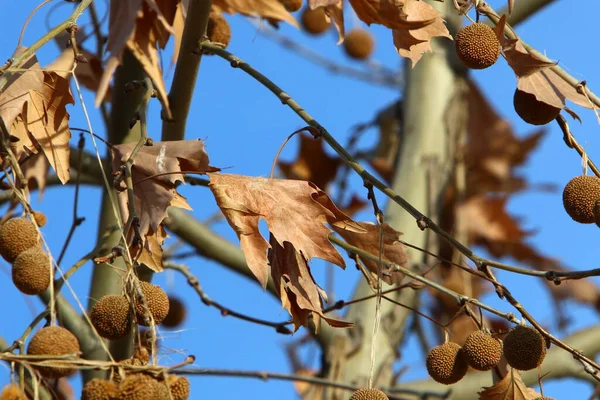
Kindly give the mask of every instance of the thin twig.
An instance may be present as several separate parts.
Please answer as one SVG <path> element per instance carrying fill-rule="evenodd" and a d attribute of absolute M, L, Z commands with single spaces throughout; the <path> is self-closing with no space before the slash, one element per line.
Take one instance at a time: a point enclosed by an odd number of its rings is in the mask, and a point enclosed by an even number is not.
<path fill-rule="evenodd" d="M 188 283 L 196 292 L 204 304 L 210 307 L 213 307 L 219 310 L 223 316 L 231 316 L 246 321 L 260 325 L 267 326 L 275 328 L 278 333 L 285 334 L 292 334 L 291 330 L 285 326 L 288 322 L 272 322 L 252 317 L 235 311 L 211 299 L 204 291 L 201 286 L 197 277 L 193 275 L 187 266 L 168 262 L 166 262 L 162 265 L 166 269 L 171 269 L 177 271 L 186 277 Z"/>

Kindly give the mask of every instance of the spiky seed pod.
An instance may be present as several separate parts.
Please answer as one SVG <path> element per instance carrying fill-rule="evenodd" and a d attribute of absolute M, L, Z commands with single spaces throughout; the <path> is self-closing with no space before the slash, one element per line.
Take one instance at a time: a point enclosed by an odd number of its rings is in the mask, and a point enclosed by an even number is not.
<path fill-rule="evenodd" d="M 78 340 L 71 332 L 64 328 L 57 326 L 52 326 L 43 328 L 34 334 L 27 348 L 27 355 L 48 356 L 55 356 L 80 353 L 80 346 Z M 70 368 L 56 367 L 35 367 L 43 377 L 50 378 L 58 378 L 67 376 L 73 373 L 74 369 Z"/>
<path fill-rule="evenodd" d="M 169 310 L 169 300 L 167 295 L 161 287 L 147 282 L 141 281 L 140 286 L 141 290 L 143 293 L 147 303 L 148 309 L 154 320 L 154 324 L 160 324 L 168 314 Z M 139 300 L 136 305 L 136 315 L 138 324 L 145 326 L 149 326 L 146 322 L 144 316 L 144 306 Z"/>
<path fill-rule="evenodd" d="M 162 325 L 169 328 L 174 328 L 180 326 L 186 318 L 187 310 L 184 302 L 178 298 L 174 296 L 169 296 L 169 311 L 167 315 L 163 321 L 162 320 Z"/>
<path fill-rule="evenodd" d="M 118 339 L 127 335 L 130 331 L 131 323 L 130 305 L 127 299 L 121 295 L 105 295 L 98 300 L 91 310 L 90 318 L 93 325 L 101 337 L 109 339 Z"/>
<path fill-rule="evenodd" d="M 45 214 L 39 211 L 34 211 L 33 214 L 34 220 L 35 218 L 36 223 L 39 227 L 43 227 L 45 226 L 47 222 L 47 218 Z"/>
<path fill-rule="evenodd" d="M 220 14 L 216 13 L 211 13 L 209 19 L 207 29 L 207 35 L 210 41 L 216 43 L 220 44 L 225 48 L 227 47 L 230 41 L 231 37 L 231 31 L 230 26 L 226 19 Z"/>
<path fill-rule="evenodd" d="M 0 255 L 8 262 L 14 262 L 18 255 L 26 250 L 35 246 L 39 243 L 38 233 L 33 223 L 25 218 L 11 218 L 0 226 Z"/>
<path fill-rule="evenodd" d="M 165 400 L 170 398 L 168 389 L 164 382 L 160 382 L 145 374 L 138 373 L 136 374 L 128 375 L 120 385 L 119 394 L 117 398 L 120 400 L 144 400 L 148 399 L 161 400 Z"/>
<path fill-rule="evenodd" d="M 350 400 L 389 400 L 388 396 L 380 390 L 371 388 L 371 389 L 367 388 L 363 388 L 354 392 L 350 398 Z"/>
<path fill-rule="evenodd" d="M 459 381 L 464 377 L 468 370 L 468 363 L 462 348 L 457 344 L 452 342 L 448 342 L 432 348 L 427 356 L 426 363 L 427 370 L 430 376 L 436 381 L 443 384 L 450 385 Z"/>
<path fill-rule="evenodd" d="M 375 43 L 373 38 L 369 31 L 362 29 L 353 29 L 346 35 L 343 43 L 346 54 L 350 57 L 359 60 L 363 60 L 369 57 L 373 52 Z"/>
<path fill-rule="evenodd" d="M 469 365 L 475 369 L 482 371 L 487 371 L 498 365 L 502 357 L 502 343 L 499 339 L 495 338 L 489 333 L 479 330 L 470 334 L 462 347 Z"/>
<path fill-rule="evenodd" d="M 500 43 L 493 29 L 483 23 L 476 23 L 464 27 L 459 30 L 455 37 L 456 51 L 458 56 L 467 67 L 474 69 L 484 69 L 489 67 L 496 62 L 500 54 Z"/>
<path fill-rule="evenodd" d="M 290 12 L 295 12 L 301 9 L 302 7 L 302 0 L 279 0 L 287 11 Z"/>
<path fill-rule="evenodd" d="M 81 400 L 111 400 L 116 398 L 119 392 L 118 387 L 114 382 L 107 380 L 95 378 L 86 383 L 82 391 Z"/>
<path fill-rule="evenodd" d="M 0 395 L 0 400 L 27 400 L 27 397 L 19 387 L 18 385 L 14 384 L 10 384 L 6 386 L 5 386 L 2 391 Z"/>
<path fill-rule="evenodd" d="M 573 178 L 568 182 L 563 191 L 563 204 L 566 211 L 573 220 L 580 223 L 586 224 L 595 222 L 594 208 L 596 203 L 600 198 L 600 177 L 581 175 Z"/>
<path fill-rule="evenodd" d="M 534 328 L 519 325 L 512 329 L 507 335 L 504 340 L 503 353 L 508 364 L 515 369 L 525 371 L 534 369 L 541 365 L 546 355 L 546 342 L 541 334 Z"/>
<path fill-rule="evenodd" d="M 171 394 L 174 400 L 187 400 L 190 394 L 190 383 L 187 377 L 174 375 L 169 375 L 167 380 Z"/>
<path fill-rule="evenodd" d="M 36 246 L 22 252 L 15 260 L 12 267 L 12 279 L 15 286 L 23 293 L 31 295 L 36 295 L 45 291 L 49 286 L 51 278 L 51 266 L 49 258 L 40 246 Z"/>
<path fill-rule="evenodd" d="M 526 122 L 533 125 L 544 125 L 555 119 L 559 114 L 561 110 L 560 108 L 556 108 L 548 104 L 538 100 L 535 95 L 517 89 L 514 94 L 513 101 L 514 108 L 518 115 Z"/>
<path fill-rule="evenodd" d="M 325 32 L 330 28 L 330 24 L 327 18 L 323 7 L 319 7 L 313 10 L 306 6 L 301 16 L 301 23 L 305 31 L 313 35 L 319 35 Z"/>

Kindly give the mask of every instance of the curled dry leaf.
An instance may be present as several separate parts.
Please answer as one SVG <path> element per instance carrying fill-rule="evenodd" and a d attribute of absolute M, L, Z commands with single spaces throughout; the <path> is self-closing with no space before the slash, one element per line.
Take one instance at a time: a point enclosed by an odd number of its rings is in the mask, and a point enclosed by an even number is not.
<path fill-rule="evenodd" d="M 132 253 L 146 252 L 145 258 L 139 259 L 152 260 L 151 265 L 145 264 L 156 271 L 153 267 L 158 265 L 162 271 L 161 257 L 162 253 L 160 246 L 166 236 L 161 225 L 167 213 L 167 207 L 172 206 L 190 209 L 186 199 L 178 194 L 174 188 L 177 181 L 184 182 L 183 173 L 197 173 L 201 174 L 218 171 L 218 168 L 210 166 L 208 156 L 205 150 L 204 142 L 200 140 L 183 140 L 185 141 L 156 142 L 151 146 L 143 146 L 136 156 L 131 169 L 133 182 L 134 208 L 136 215 L 139 219 L 139 232 L 143 240 L 143 245 L 139 248 L 132 249 Z M 120 171 L 120 167 L 127 161 L 136 143 L 129 143 L 111 147 L 113 173 Z M 118 197 L 122 220 L 124 224 L 129 219 L 129 208 L 127 190 L 119 192 Z M 134 232 L 128 232 L 129 238 Z"/>
<path fill-rule="evenodd" d="M 296 160 L 292 163 L 279 161 L 278 165 L 285 177 L 292 179 L 297 179 L 310 181 L 320 188 L 326 188 L 329 183 L 336 177 L 337 170 L 341 164 L 341 160 L 337 157 L 332 157 L 327 154 L 324 149 L 322 140 L 314 139 L 311 135 L 303 134 L 300 137 L 300 148 Z"/>
<path fill-rule="evenodd" d="M 17 159 L 21 159 L 26 150 L 33 153 L 43 152 L 63 184 L 69 180 L 69 142 L 71 135 L 68 125 L 69 115 L 66 109 L 67 104 L 74 104 L 74 100 L 67 80 L 54 72 L 46 72 L 41 70 L 34 54 L 22 66 L 23 71 L 13 73 L 0 94 L 0 115 L 11 135 L 19 139 L 13 146 Z M 23 52 L 26 48 L 20 48 L 16 51 L 15 56 Z"/>
<path fill-rule="evenodd" d="M 524 384 L 518 371 L 511 368 L 504 377 L 493 386 L 484 388 L 479 394 L 479 400 L 534 400 L 537 398 L 542 398 L 540 394 L 536 393 L 534 389 L 528 387 Z"/>
<path fill-rule="evenodd" d="M 348 243 L 369 253 L 375 255 L 379 255 L 379 244 L 380 230 L 378 225 L 368 222 L 360 222 L 359 224 L 367 232 L 358 233 L 334 226 L 334 230 Z M 398 241 L 402 233 L 397 231 L 386 223 L 382 225 L 383 235 L 383 243 L 382 260 L 389 261 L 404 267 L 408 262 L 408 257 L 404 249 L 404 245 Z M 382 266 L 382 279 L 388 284 L 400 283 L 404 275 L 397 271 L 390 271 L 390 267 Z M 361 258 L 361 260 L 375 279 L 377 277 L 378 263 L 369 259 Z"/>
<path fill-rule="evenodd" d="M 128 48 L 140 63 L 148 75 L 153 81 L 159 97 L 167 112 L 167 117 L 170 118 L 169 104 L 165 84 L 163 78 L 158 50 L 165 47 L 170 36 L 177 32 L 173 27 L 179 1 L 151 0 L 111 0 L 110 7 L 109 30 L 107 51 L 110 55 L 106 63 L 96 96 L 96 106 L 104 99 L 111 79 L 120 62 L 124 48 Z M 175 36 L 175 42 L 181 42 L 181 37 Z M 182 18 L 180 13 L 178 18 Z"/>
<path fill-rule="evenodd" d="M 518 89 L 536 96 L 537 100 L 561 109 L 565 108 L 565 98 L 583 107 L 592 108 L 592 105 L 588 99 L 551 69 L 557 63 L 550 63 L 533 53 L 529 53 L 522 44 L 520 40 L 506 40 L 503 46 L 503 51 L 510 66 L 517 76 L 518 82 Z"/>
<path fill-rule="evenodd" d="M 269 242 L 271 247 L 268 252 L 268 259 L 271 269 L 271 275 L 283 306 L 292 316 L 295 331 L 301 326 L 307 326 L 311 318 L 317 333 L 319 331 L 321 317 L 333 327 L 349 327 L 353 324 L 325 316 L 322 311 L 322 300 L 327 298 L 325 293 L 316 283 L 311 273 L 306 259 L 294 247 L 290 242 L 283 242 L 283 247 L 271 234 Z"/>
<path fill-rule="evenodd" d="M 257 178 L 237 175 L 217 174 L 211 173 L 209 186 L 221 210 L 238 237 L 249 268 L 264 288 L 268 282 L 269 270 L 282 301 L 282 305 L 291 313 L 296 328 L 307 323 L 310 315 L 318 329 L 320 318 L 325 318 L 326 322 L 333 326 L 350 326 L 344 322 L 325 317 L 322 311 L 322 297 L 326 295 L 316 284 L 311 274 L 307 262 L 317 257 L 345 268 L 345 263 L 341 255 L 328 240 L 328 236 L 331 231 L 325 224 L 350 231 L 365 232 L 365 229 L 353 221 L 336 207 L 326 194 L 311 182 L 288 180 Z M 270 235 L 270 242 L 266 241 L 259 231 L 259 219 L 265 219 Z"/>
<path fill-rule="evenodd" d="M 428 3 L 416 0 L 350 0 L 351 5 L 360 19 L 369 25 L 373 23 L 384 25 L 392 30 L 394 44 L 399 54 L 411 60 L 414 67 L 424 53 L 431 50 L 430 42 L 433 37 L 445 37 L 452 39 L 440 13 Z"/>

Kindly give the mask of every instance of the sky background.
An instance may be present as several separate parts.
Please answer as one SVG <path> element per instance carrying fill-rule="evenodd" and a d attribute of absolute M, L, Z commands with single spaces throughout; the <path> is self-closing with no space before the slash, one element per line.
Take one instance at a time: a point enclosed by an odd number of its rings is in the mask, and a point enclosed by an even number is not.
<path fill-rule="evenodd" d="M 305 124 L 295 114 L 255 81 L 216 57 L 204 57 L 188 124 L 187 138 L 205 138 L 212 166 L 231 167 L 225 172 L 255 176 L 268 176 L 276 152 L 287 136 Z M 401 89 L 375 86 L 331 73 L 286 50 L 262 35 L 244 17 L 228 17 L 233 33 L 229 50 L 254 66 L 278 84 L 344 144 L 354 124 L 370 121 L 375 113 L 398 98 Z M 229 368 L 260 371 L 291 372 L 284 346 L 290 339 L 275 333 L 272 329 L 221 316 L 218 311 L 204 306 L 182 277 L 167 272 L 156 275 L 154 282 L 183 299 L 189 305 L 187 321 L 176 331 L 161 328 L 161 364 L 178 364 L 188 353 L 196 356 L 195 366 L 209 368 Z M 519 26 L 517 31 L 527 42 L 553 59 L 575 77 L 587 81 L 592 90 L 600 88 L 600 62 L 595 50 L 596 38 L 592 34 L 600 8 L 600 2 L 589 0 L 574 2 L 559 0 Z M 575 269 L 597 268 L 599 231 L 595 225 L 582 225 L 572 222 L 563 210 L 560 190 L 554 193 L 531 192 L 514 197 L 508 206 L 513 213 L 523 216 L 526 227 L 537 231 L 530 241 L 548 255 L 558 258 Z M 208 295 L 237 311 L 274 321 L 288 319 L 287 313 L 271 295 L 263 292 L 257 284 L 239 276 L 206 259 L 192 258 L 186 261 Z M 582 171 L 580 156 L 565 146 L 559 128 L 551 124 L 542 143 L 521 172 L 533 183 L 554 183 L 560 188 Z M 234 378 L 192 377 L 192 398 L 237 398 L 296 399 L 292 383 Z M 516 81 L 513 73 L 502 59 L 489 69 L 471 74 L 500 113 L 511 122 L 518 135 L 525 135 L 535 130 L 519 119 L 511 106 Z M 47 214 L 49 223 L 42 231 L 54 255 L 59 253 L 70 226 L 73 197 L 73 186 L 48 188 L 41 201 L 35 193 L 31 205 Z M 11 303 L 0 329 L 0 336 L 10 343 L 21 335 L 24 328 L 44 308 L 37 298 L 23 296 L 10 282 L 10 265 L 0 260 L 0 294 Z M 80 214 L 87 218 L 78 230 L 62 264 L 65 269 L 94 247 L 96 239 L 100 189 L 84 187 L 80 200 Z M 536 279 L 499 273 L 500 279 L 538 320 L 554 327 L 554 312 L 546 290 Z M 0 39 L 0 61 L 7 59 L 14 51 L 23 22 L 39 2 L 30 0 L 4 1 L 2 32 Z M 282 23 L 280 33 L 341 64 L 362 67 L 359 63 L 350 61 L 336 45 L 335 30 L 317 39 Z M 69 3 L 53 1 L 33 17 L 24 35 L 23 44 L 30 45 L 47 31 L 46 15 L 51 8 L 50 24 L 61 22 L 71 10 Z M 599 126 L 592 112 L 576 107 L 584 124 L 572 124 L 572 131 L 594 160 L 599 156 Z M 377 39 L 373 61 L 399 71 L 403 62 L 394 51 L 390 31 L 374 25 L 370 30 Z M 202 221 L 210 218 L 217 210 L 212 193 L 203 187 L 185 187 L 180 190 L 194 209 L 193 215 Z M 545 393 L 558 399 L 585 399 L 593 392 L 588 384 L 565 380 L 545 383 Z M 425 378 L 424 359 L 410 338 L 400 366 L 408 366 L 404 380 Z M 588 307 L 567 303 L 567 313 L 574 320 L 564 335 L 599 322 L 597 313 Z M 335 271 L 335 298 L 348 299 L 360 274 L 353 268 Z M 69 280 L 80 302 L 87 304 L 92 264 L 88 263 Z M 92 124 L 99 135 L 105 135 L 102 123 L 93 107 L 93 96 L 84 90 L 84 100 L 92 115 Z M 150 136 L 159 141 L 161 124 L 156 101 L 150 110 Z M 41 64 L 46 65 L 58 55 L 58 47 L 50 42 L 37 54 Z M 86 127 L 79 100 L 69 109 L 72 127 Z M 298 141 L 292 140 L 280 155 L 283 160 L 295 159 Z M 213 225 L 217 232 L 237 243 L 234 233 L 225 222 Z M 315 261 L 311 266 L 317 282 L 324 283 L 325 265 Z M 366 148 L 376 142 L 377 131 L 366 132 L 360 144 Z M 0 364 L 0 384 L 8 383 L 10 370 L 6 364 Z M 505 311 L 510 309 L 493 296 L 485 296 L 484 301 Z M 346 29 L 364 25 L 346 13 Z M 170 46 L 164 54 L 168 85 L 172 76 L 169 72 Z M 371 211 L 356 215 L 356 220 L 371 220 Z M 87 14 L 80 19 L 80 26 L 89 31 Z M 70 380 L 78 394 L 81 384 L 76 376 Z M 318 353 L 306 351 L 306 360 L 317 360 Z M 106 1 L 96 3 L 102 15 L 106 10 Z M 498 10 L 505 2 L 491 1 Z M 291 340 L 305 335 L 302 328 Z M 359 180 L 353 177 L 351 181 L 360 190 Z"/>

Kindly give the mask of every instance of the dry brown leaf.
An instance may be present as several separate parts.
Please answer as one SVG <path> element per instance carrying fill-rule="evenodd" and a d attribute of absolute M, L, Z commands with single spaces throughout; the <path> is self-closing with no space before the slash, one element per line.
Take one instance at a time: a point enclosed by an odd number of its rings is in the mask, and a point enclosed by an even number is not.
<path fill-rule="evenodd" d="M 517 76 L 518 80 L 518 89 L 535 95 L 538 100 L 561 109 L 565 107 L 565 98 L 583 107 L 592 108 L 590 101 L 551 69 L 557 63 L 550 63 L 528 52 L 519 40 L 506 41 L 503 47 L 504 53 L 509 64 Z"/>
<path fill-rule="evenodd" d="M 425 52 L 431 50 L 430 41 L 433 37 L 444 37 L 451 38 L 440 13 L 430 5 L 422 1 L 414 0 L 350 0 L 351 5 L 360 19 L 369 25 L 373 23 L 380 24 L 392 29 L 394 45 L 401 56 L 411 59 L 413 66 L 417 63 Z"/>
<path fill-rule="evenodd" d="M 369 222 L 360 222 L 359 224 L 367 232 L 359 233 L 336 227 L 333 228 L 346 242 L 367 252 L 374 255 L 379 255 L 379 226 Z M 408 262 L 408 257 L 404 249 L 404 245 L 398 241 L 402 233 L 397 231 L 387 224 L 383 224 L 383 243 L 382 260 L 389 261 L 404 267 Z M 391 271 L 388 267 L 382 265 L 382 278 L 388 285 L 400 283 L 403 277 L 403 273 Z M 361 258 L 362 261 L 375 279 L 377 277 L 378 263 L 369 259 Z"/>
<path fill-rule="evenodd" d="M 38 148 L 42 150 L 63 184 L 69 180 L 69 142 L 71 135 L 68 125 L 69 115 L 66 110 L 66 104 L 74 104 L 68 81 L 54 72 L 47 72 L 41 71 L 36 59 L 33 55 L 23 66 L 25 71 L 17 73 L 10 77 L 4 89 L 0 94 L 0 115 L 12 135 L 20 140 L 13 145 L 18 160 L 26 150 L 34 153 L 38 153 Z M 25 48 L 20 48 L 17 53 L 21 52 Z"/>
<path fill-rule="evenodd" d="M 161 224 L 156 232 L 146 235 L 146 240 L 142 243 L 137 243 L 130 247 L 130 255 L 141 264 L 145 265 L 152 270 L 156 272 L 160 272 L 163 270 L 162 255 L 162 246 L 168 235 L 162 224 Z"/>
<path fill-rule="evenodd" d="M 159 97 L 167 112 L 167 117 L 170 118 L 169 102 L 158 55 L 158 50 L 165 47 L 170 35 L 176 33 L 173 26 L 179 0 L 175 1 L 165 0 L 111 0 L 110 8 L 109 31 L 107 51 L 110 55 L 105 64 L 105 68 L 100 82 L 96 97 L 97 107 L 105 96 L 111 79 L 116 69 L 120 63 L 123 50 L 127 47 L 138 60 L 146 72 L 152 79 L 157 90 Z M 176 37 L 175 42 L 181 41 L 181 37 Z"/>
<path fill-rule="evenodd" d="M 47 159 L 40 151 L 36 154 L 29 155 L 23 155 L 28 159 L 20 163 L 20 167 L 26 180 L 30 190 L 36 187 L 38 188 L 38 195 L 41 200 L 46 184 L 46 180 L 49 168 L 49 164 Z"/>
<path fill-rule="evenodd" d="M 345 35 L 344 21 L 343 6 L 343 0 L 339 0 L 332 5 L 325 6 L 325 13 L 330 22 L 332 21 L 338 33 L 338 38 L 337 45 L 343 43 Z"/>
<path fill-rule="evenodd" d="M 281 21 L 287 22 L 293 26 L 297 27 L 299 26 L 295 18 L 287 11 L 279 0 L 213 0 L 213 6 L 222 13 L 234 14 L 238 13 L 243 15 L 252 16 L 257 16 L 274 22 Z"/>
<path fill-rule="evenodd" d="M 315 332 L 319 331 L 321 318 L 334 327 L 349 327 L 353 324 L 324 316 L 322 306 L 324 298 L 326 301 L 326 294 L 315 282 L 307 262 L 303 255 L 298 252 L 291 243 L 287 241 L 283 242 L 283 247 L 271 234 L 269 242 L 268 260 L 271 268 L 271 275 L 283 306 L 289 312 L 292 317 L 295 332 L 301 326 L 308 326 L 311 319 L 315 328 Z"/>
<path fill-rule="evenodd" d="M 364 230 L 337 208 L 324 192 L 311 182 L 302 181 L 258 178 L 238 175 L 218 174 L 210 174 L 210 185 L 209 185 L 221 210 L 238 236 L 249 267 L 265 289 L 268 278 L 267 250 L 271 247 L 259 231 L 259 220 L 264 218 L 270 232 L 280 244 L 290 242 L 294 247 L 308 261 L 315 257 L 328 261 L 345 268 L 345 263 L 341 255 L 328 240 L 328 234 L 333 231 L 324 225 L 329 223 L 335 226 L 348 226 L 348 230 L 355 229 L 359 231 Z"/>
<path fill-rule="evenodd" d="M 479 394 L 479 400 L 534 400 L 542 395 L 536 393 L 534 389 L 527 387 L 523 382 L 518 371 L 511 369 L 510 370 L 503 379 L 498 382 L 493 386 L 484 388 Z"/>
<path fill-rule="evenodd" d="M 94 54 L 80 46 L 80 53 L 88 60 L 85 63 L 79 62 L 75 68 L 75 72 L 78 82 L 83 86 L 93 92 L 97 92 L 99 88 L 101 78 L 104 70 L 102 65 L 102 61 Z M 74 64 L 75 58 L 74 53 L 72 48 L 68 48 L 63 50 L 59 56 L 52 62 L 45 67 L 46 70 L 53 71 L 67 79 L 70 79 L 70 73 L 66 72 L 71 70 Z M 107 87 L 104 100 L 110 101 L 111 97 L 111 88 Z"/>
<path fill-rule="evenodd" d="M 151 146 L 143 146 L 136 156 L 131 169 L 133 182 L 134 208 L 136 215 L 139 219 L 139 232 L 143 240 L 142 247 L 152 250 L 154 262 L 149 267 L 157 264 L 157 257 L 163 252 L 160 248 L 165 236 L 160 232 L 162 222 L 166 216 L 168 206 L 190 209 L 185 199 L 176 192 L 175 185 L 176 181 L 184 182 L 183 173 L 202 173 L 218 171 L 218 169 L 209 165 L 209 161 L 203 141 L 197 140 L 182 140 L 184 141 L 156 142 Z M 111 147 L 113 173 L 120 171 L 120 167 L 127 161 L 136 143 L 129 143 Z M 125 224 L 129 217 L 129 207 L 127 191 L 123 190 L 119 193 L 118 197 L 122 220 Z M 133 232 L 127 232 L 130 237 Z M 134 248 L 133 253 L 137 253 Z"/>
<path fill-rule="evenodd" d="M 300 137 L 300 146 L 297 158 L 293 163 L 279 161 L 278 165 L 285 177 L 292 179 L 297 179 L 310 181 L 320 188 L 325 189 L 329 183 L 335 178 L 338 168 L 341 164 L 341 160 L 337 157 L 331 157 L 325 152 L 322 140 L 314 139 L 311 135 L 303 134 Z"/>

